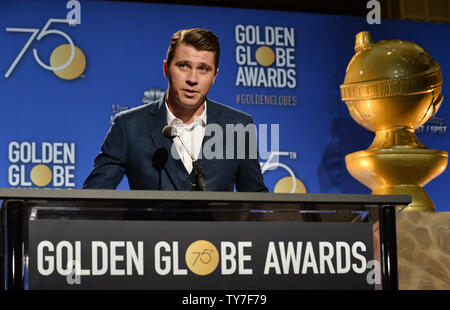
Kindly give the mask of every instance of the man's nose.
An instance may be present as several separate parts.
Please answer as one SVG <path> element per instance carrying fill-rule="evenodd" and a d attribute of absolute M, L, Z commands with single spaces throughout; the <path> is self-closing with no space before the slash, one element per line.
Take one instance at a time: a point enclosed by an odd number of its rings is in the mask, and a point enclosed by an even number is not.
<path fill-rule="evenodd" d="M 197 85 L 198 83 L 198 77 L 196 72 L 194 71 L 196 70 L 191 70 L 188 74 L 186 78 L 186 83 L 191 86 Z"/>

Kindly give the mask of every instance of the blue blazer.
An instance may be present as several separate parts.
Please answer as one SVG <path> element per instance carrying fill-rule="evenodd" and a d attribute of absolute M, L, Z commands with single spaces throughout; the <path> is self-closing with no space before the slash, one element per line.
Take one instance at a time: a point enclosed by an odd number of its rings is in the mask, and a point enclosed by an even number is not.
<path fill-rule="evenodd" d="M 134 190 L 193 190 L 192 185 L 195 181 L 194 173 L 188 174 L 181 160 L 173 158 L 171 154 L 171 149 L 173 142 L 162 135 L 162 129 L 167 123 L 166 109 L 163 97 L 159 100 L 117 114 L 94 163 L 94 167 L 85 181 L 83 188 L 90 189 L 115 189 L 126 174 L 130 188 Z M 237 155 L 238 148 L 237 144 L 240 140 L 235 137 L 234 142 L 234 155 L 232 159 L 227 159 L 225 146 L 226 130 L 226 124 L 241 124 L 245 126 L 254 121 L 250 115 L 207 99 L 207 124 L 217 124 L 223 129 L 223 159 L 218 158 L 206 159 L 204 155 L 197 160 L 205 174 L 206 186 L 208 191 L 233 191 L 235 190 L 245 192 L 268 191 L 263 181 L 260 165 L 257 159 L 250 159 L 247 151 L 245 158 L 239 159 Z M 210 137 L 205 135 L 201 150 Z M 249 136 L 247 133 L 245 141 L 247 147 Z"/>

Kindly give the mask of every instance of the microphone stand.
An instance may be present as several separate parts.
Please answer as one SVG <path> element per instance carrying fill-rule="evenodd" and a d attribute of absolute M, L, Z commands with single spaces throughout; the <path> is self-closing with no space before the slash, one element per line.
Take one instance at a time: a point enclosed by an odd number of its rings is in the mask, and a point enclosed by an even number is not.
<path fill-rule="evenodd" d="M 195 158 L 190 150 L 186 146 L 180 136 L 176 135 L 182 144 L 185 149 L 188 153 L 192 160 L 193 170 L 196 177 L 196 183 L 195 190 L 198 191 L 207 191 L 206 186 L 205 176 L 203 171 L 201 167 L 197 161 L 196 162 Z"/>
<path fill-rule="evenodd" d="M 193 163 L 193 167 L 194 173 L 196 177 L 196 182 L 197 186 L 194 188 L 198 191 L 206 191 L 206 186 L 205 177 L 202 169 L 198 162 L 195 160 L 193 160 L 192 165 Z"/>

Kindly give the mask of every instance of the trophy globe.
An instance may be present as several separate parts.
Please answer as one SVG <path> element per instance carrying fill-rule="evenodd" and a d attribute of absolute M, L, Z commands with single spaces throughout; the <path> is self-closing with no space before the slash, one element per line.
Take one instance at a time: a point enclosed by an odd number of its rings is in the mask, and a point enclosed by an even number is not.
<path fill-rule="evenodd" d="M 358 124 L 375 133 L 375 138 L 368 149 L 349 154 L 345 157 L 347 170 L 357 180 L 372 190 L 372 194 L 411 195 L 413 200 L 404 211 L 434 211 L 434 204 L 422 187 L 445 171 L 449 159 L 446 151 L 429 149 L 421 143 L 415 135 L 415 131 L 437 112 L 443 101 L 441 92 L 442 78 L 440 66 L 424 48 L 412 42 L 397 40 L 387 40 L 374 43 L 369 32 L 361 32 L 356 35 L 355 52 L 347 67 L 344 82 L 340 87 L 342 100 L 346 103 L 350 115 Z"/>

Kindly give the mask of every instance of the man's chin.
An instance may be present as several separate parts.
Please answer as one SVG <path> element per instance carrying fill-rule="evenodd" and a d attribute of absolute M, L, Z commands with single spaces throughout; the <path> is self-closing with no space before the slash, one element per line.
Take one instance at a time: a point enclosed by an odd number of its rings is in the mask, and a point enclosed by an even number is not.
<path fill-rule="evenodd" d="M 204 102 L 206 100 L 200 100 L 197 98 L 183 98 L 180 102 L 181 106 L 185 108 L 186 109 L 191 109 L 195 110 L 199 108 Z"/>

